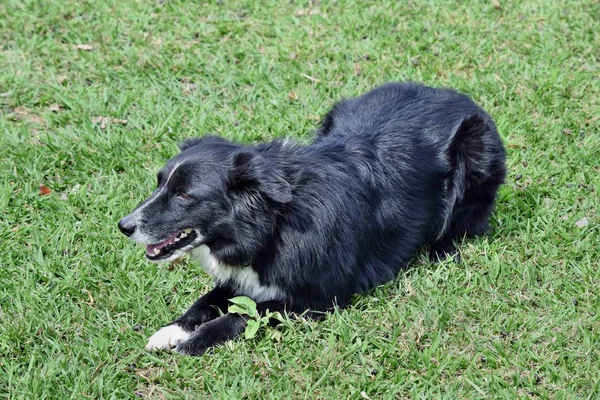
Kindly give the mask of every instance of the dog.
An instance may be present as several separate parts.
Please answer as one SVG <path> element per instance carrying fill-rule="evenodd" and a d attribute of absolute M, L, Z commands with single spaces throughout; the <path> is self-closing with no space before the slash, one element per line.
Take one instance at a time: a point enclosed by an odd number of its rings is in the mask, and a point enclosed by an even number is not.
<path fill-rule="evenodd" d="M 181 152 L 168 161 L 158 174 L 158 184 L 152 195 L 118 223 L 119 229 L 136 242 L 146 245 L 146 257 L 152 261 L 168 262 L 190 253 L 214 279 L 215 287 L 196 301 L 185 313 L 150 337 L 146 349 L 151 350 L 170 350 L 187 355 L 200 355 L 213 346 L 234 338 L 244 331 L 248 321 L 243 315 L 226 313 L 229 299 L 242 294 L 254 300 L 260 313 L 276 311 L 292 315 L 303 314 L 316 318 L 335 307 L 347 307 L 352 297 L 393 279 L 423 247 L 429 247 L 429 254 L 435 260 L 458 255 L 454 242 L 486 233 L 498 190 L 506 176 L 505 151 L 493 119 L 467 96 L 450 89 L 434 88 L 412 83 L 390 83 L 374 89 L 359 97 L 338 102 L 323 119 L 311 144 L 301 145 L 285 139 L 254 145 L 237 144 L 214 135 L 185 141 L 180 146 Z"/>

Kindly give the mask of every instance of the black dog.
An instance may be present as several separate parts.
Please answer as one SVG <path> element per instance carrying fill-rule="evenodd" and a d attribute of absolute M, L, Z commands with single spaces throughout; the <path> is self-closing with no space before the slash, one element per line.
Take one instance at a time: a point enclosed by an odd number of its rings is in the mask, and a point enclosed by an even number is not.
<path fill-rule="evenodd" d="M 456 253 L 453 241 L 486 233 L 498 188 L 506 175 L 504 150 L 493 120 L 466 96 L 448 89 L 435 89 L 413 84 L 387 84 L 357 98 L 338 103 L 324 119 L 313 143 L 305 147 L 283 140 L 254 146 L 239 145 L 213 136 L 185 141 L 181 146 L 182 152 L 170 160 L 158 175 L 158 187 L 150 197 L 119 223 L 120 230 L 136 241 L 147 245 L 147 257 L 155 262 L 173 260 L 188 252 L 215 278 L 216 287 L 198 300 L 185 314 L 153 335 L 147 349 L 172 349 L 182 354 L 199 355 L 211 346 L 236 337 L 244 330 L 247 320 L 236 314 L 219 315 L 217 308 L 226 311 L 230 297 L 245 295 L 255 300 L 259 310 L 298 313 L 330 310 L 334 305 L 347 306 L 353 294 L 364 292 L 393 278 L 424 244 L 435 259 Z"/>

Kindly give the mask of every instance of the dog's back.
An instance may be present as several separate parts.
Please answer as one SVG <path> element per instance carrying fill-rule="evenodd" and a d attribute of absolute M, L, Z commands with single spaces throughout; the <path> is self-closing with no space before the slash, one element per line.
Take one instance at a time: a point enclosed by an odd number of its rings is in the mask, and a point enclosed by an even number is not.
<path fill-rule="evenodd" d="M 392 187 L 405 193 L 408 187 L 424 192 L 416 194 L 422 199 L 423 194 L 435 204 L 441 204 L 438 217 L 431 224 L 430 241 L 433 255 L 439 258 L 446 253 L 453 253 L 452 240 L 482 234 L 487 231 L 489 215 L 493 208 L 498 187 L 504 180 L 506 174 L 504 150 L 493 120 L 467 96 L 450 89 L 438 89 L 415 84 L 390 83 L 375 89 L 359 97 L 343 101 L 335 105 L 322 122 L 314 142 L 318 144 L 363 142 L 375 146 L 382 162 L 388 166 L 378 181 L 388 181 Z M 443 191 L 439 190 L 434 182 L 441 178 L 444 183 Z M 433 189 L 429 192 L 427 183 L 433 180 Z M 399 171 L 401 176 L 389 172 Z M 415 180 L 412 185 L 408 182 L 411 178 Z"/>
<path fill-rule="evenodd" d="M 282 250 L 265 271 L 276 281 L 284 283 L 286 279 L 294 284 L 289 289 L 301 307 L 322 308 L 335 296 L 339 304 L 344 304 L 352 293 L 361 292 L 391 279 L 424 244 L 429 244 L 431 257 L 435 259 L 455 254 L 454 240 L 485 233 L 498 189 L 505 176 L 504 151 L 494 123 L 489 116 L 468 97 L 451 90 L 437 89 L 411 84 L 387 84 L 359 97 L 338 103 L 324 119 L 313 144 L 297 150 L 303 156 L 296 162 L 290 154 L 282 165 L 293 165 L 294 174 L 302 183 L 292 180 L 294 212 L 289 212 L 280 219 L 279 242 Z M 300 226 L 303 221 L 310 221 L 302 232 L 286 229 L 287 225 Z"/>

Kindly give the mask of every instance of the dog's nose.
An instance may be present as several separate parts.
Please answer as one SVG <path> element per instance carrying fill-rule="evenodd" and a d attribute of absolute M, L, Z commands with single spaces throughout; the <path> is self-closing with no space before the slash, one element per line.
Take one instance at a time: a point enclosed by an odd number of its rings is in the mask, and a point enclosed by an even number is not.
<path fill-rule="evenodd" d="M 136 226 L 135 224 L 130 217 L 124 217 L 119 221 L 118 226 L 119 230 L 124 234 L 127 236 L 130 236 L 135 232 Z"/>

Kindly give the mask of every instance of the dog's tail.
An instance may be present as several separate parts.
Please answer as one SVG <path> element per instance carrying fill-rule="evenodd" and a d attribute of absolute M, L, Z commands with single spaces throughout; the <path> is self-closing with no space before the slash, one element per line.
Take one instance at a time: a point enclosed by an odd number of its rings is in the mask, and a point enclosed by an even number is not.
<path fill-rule="evenodd" d="M 503 182 L 505 174 L 504 159 L 504 150 L 494 123 L 486 114 L 475 113 L 460 122 L 454 131 L 446 151 L 446 157 L 450 166 L 450 173 L 446 183 L 446 204 L 443 225 L 437 236 L 437 240 L 445 233 L 451 223 L 458 204 L 460 204 L 463 198 L 474 191 L 486 189 L 485 182 L 491 179 L 497 183 L 492 195 L 494 195 L 498 185 Z"/>

